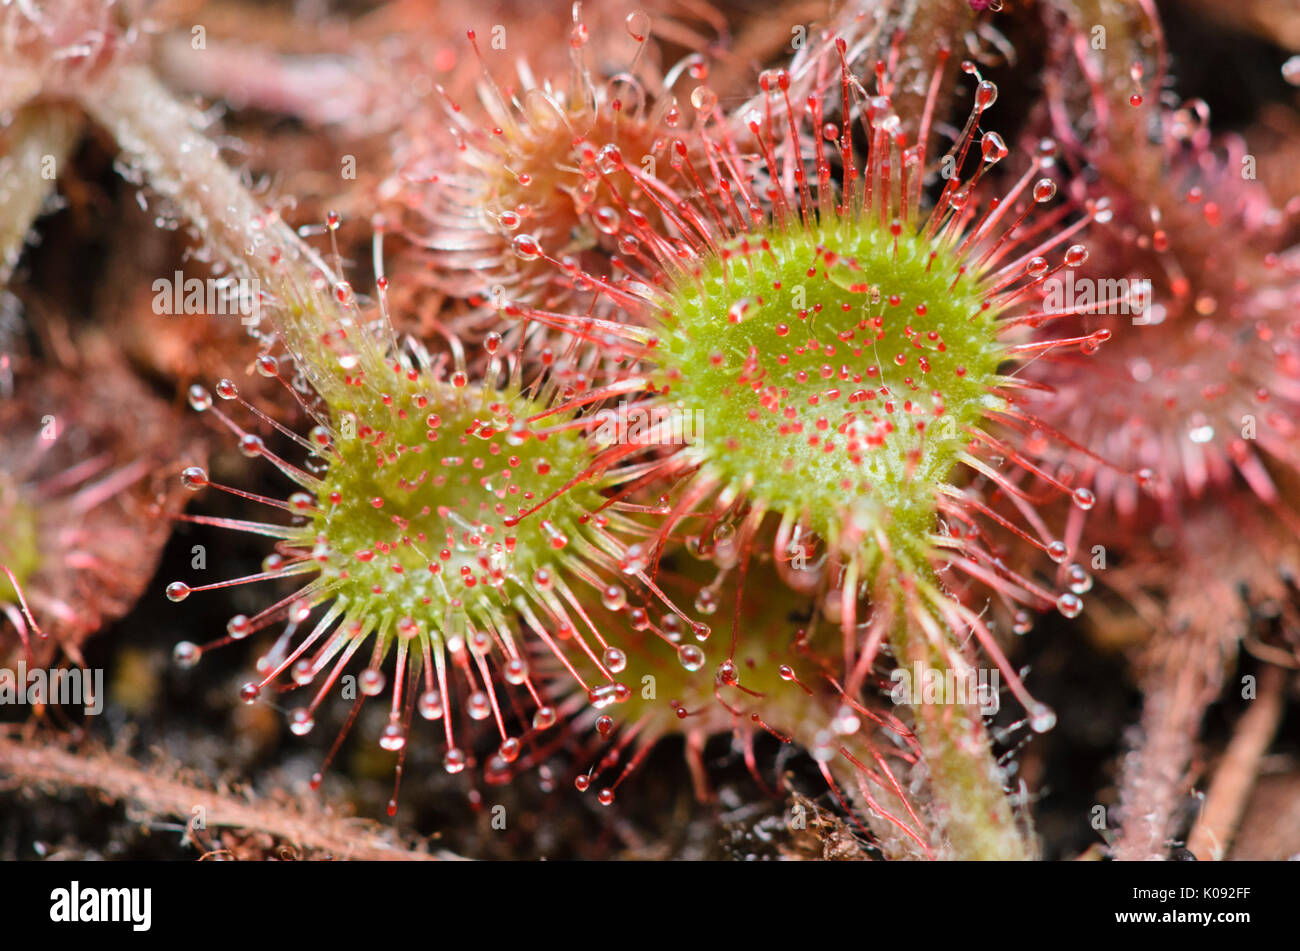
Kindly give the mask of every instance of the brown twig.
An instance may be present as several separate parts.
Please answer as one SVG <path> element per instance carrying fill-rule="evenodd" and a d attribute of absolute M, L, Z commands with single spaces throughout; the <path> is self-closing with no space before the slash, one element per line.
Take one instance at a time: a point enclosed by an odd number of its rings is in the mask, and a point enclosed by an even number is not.
<path fill-rule="evenodd" d="M 299 799 L 286 806 L 253 797 L 252 793 L 204 788 L 163 767 L 145 768 L 128 757 L 90 746 L 73 752 L 49 741 L 0 736 L 0 785 L 12 783 L 27 789 L 39 788 L 53 794 L 79 788 L 127 804 L 151 817 L 178 817 L 190 825 L 201 814 L 205 828 L 225 828 L 265 833 L 302 848 L 342 859 L 363 860 L 432 860 L 456 856 L 404 841 L 400 835 L 369 820 L 339 816 L 331 810 Z"/>
<path fill-rule="evenodd" d="M 1200 860 L 1222 860 L 1235 833 L 1258 774 L 1261 760 L 1271 743 L 1280 723 L 1285 704 L 1286 671 L 1269 665 L 1259 675 L 1257 696 L 1238 722 L 1231 741 L 1215 772 L 1202 812 L 1191 833 L 1187 847 Z"/>

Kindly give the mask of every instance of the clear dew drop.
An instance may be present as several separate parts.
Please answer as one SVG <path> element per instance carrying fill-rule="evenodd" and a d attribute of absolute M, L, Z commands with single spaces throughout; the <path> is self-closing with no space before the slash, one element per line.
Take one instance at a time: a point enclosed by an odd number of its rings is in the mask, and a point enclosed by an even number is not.
<path fill-rule="evenodd" d="M 1039 703 L 1034 706 L 1030 712 L 1030 726 L 1036 733 L 1045 733 L 1055 727 L 1057 720 L 1055 712 L 1047 705 Z"/>
<path fill-rule="evenodd" d="M 1075 618 L 1079 616 L 1083 608 L 1083 603 L 1081 599 L 1077 594 L 1071 593 L 1063 593 L 1058 598 L 1056 602 L 1056 606 L 1059 612 L 1064 616 L 1068 618 Z"/>
<path fill-rule="evenodd" d="M 499 751 L 488 757 L 484 770 L 484 780 L 487 785 L 502 785 L 509 782 L 511 775 L 508 763 L 501 756 Z"/>
<path fill-rule="evenodd" d="M 542 764 L 538 769 L 538 786 L 541 791 L 546 794 L 550 794 L 556 790 L 557 785 L 553 771 L 546 764 Z"/>
<path fill-rule="evenodd" d="M 627 662 L 626 654 L 621 650 L 612 646 L 606 648 L 601 659 L 605 667 L 612 673 L 617 673 L 621 672 L 626 668 Z"/>
<path fill-rule="evenodd" d="M 567 545 L 569 540 L 566 534 L 558 527 L 548 520 L 543 520 L 540 525 L 541 530 L 547 537 L 552 548 L 557 549 L 562 549 Z"/>
<path fill-rule="evenodd" d="M 834 759 L 837 753 L 838 744 L 832 732 L 828 730 L 821 730 L 816 733 L 809 751 L 813 760 L 819 763 L 827 763 Z"/>
<path fill-rule="evenodd" d="M 683 644 L 678 649 L 679 660 L 683 668 L 692 673 L 702 668 L 705 658 L 704 652 L 698 646 L 691 644 Z"/>
<path fill-rule="evenodd" d="M 1046 178 L 1041 178 L 1035 184 L 1033 190 L 1033 197 L 1036 203 L 1046 203 L 1056 196 L 1057 189 L 1056 183 L 1052 179 Z"/>
<path fill-rule="evenodd" d="M 698 111 L 709 116 L 717 106 L 718 98 L 716 93 L 707 86 L 702 85 L 696 87 L 691 91 L 690 100 L 693 107 Z"/>
<path fill-rule="evenodd" d="M 606 174 L 613 174 L 624 167 L 622 154 L 617 145 L 610 143 L 601 147 L 596 159 L 599 170 Z"/>
<path fill-rule="evenodd" d="M 175 645 L 172 654 L 173 662 L 182 669 L 191 669 L 197 664 L 201 657 L 202 651 L 197 645 L 189 641 L 182 641 Z"/>
<path fill-rule="evenodd" d="M 379 670 L 372 668 L 367 668 L 359 675 L 358 684 L 361 693 L 367 696 L 377 696 L 383 692 L 386 682 L 384 674 Z"/>
<path fill-rule="evenodd" d="M 537 260 L 541 255 L 541 249 L 535 237 L 530 234 L 521 234 L 513 237 L 512 244 L 515 255 L 522 260 L 527 261 Z"/>
<path fill-rule="evenodd" d="M 620 611 L 627 603 L 627 598 L 626 591 L 621 585 L 611 584 L 604 587 L 601 594 L 602 604 L 608 609 L 614 611 Z"/>
<path fill-rule="evenodd" d="M 166 588 L 166 597 L 173 602 L 180 602 L 185 600 L 190 594 L 192 589 L 183 582 L 177 581 L 169 584 Z"/>
<path fill-rule="evenodd" d="M 637 542 L 628 546 L 619 562 L 619 568 L 624 574 L 635 575 L 645 570 L 649 563 L 648 556 L 642 545 Z"/>
<path fill-rule="evenodd" d="M 187 489 L 191 491 L 196 491 L 208 485 L 208 476 L 204 469 L 196 466 L 192 466 L 183 470 L 181 474 L 182 485 Z"/>
<path fill-rule="evenodd" d="M 981 140 L 981 149 L 983 160 L 986 164 L 994 164 L 1004 159 L 1010 152 L 1001 136 L 994 132 L 986 132 Z"/>
<path fill-rule="evenodd" d="M 1046 550 L 1049 557 L 1054 562 L 1062 565 L 1068 556 L 1069 552 L 1068 548 L 1064 542 L 1055 539 L 1046 546 Z"/>
<path fill-rule="evenodd" d="M 1285 81 L 1294 86 L 1300 86 L 1300 55 L 1290 57 L 1282 66 L 1280 70 Z"/>
<path fill-rule="evenodd" d="M 440 692 L 436 690 L 428 690 L 421 693 L 417 703 L 418 712 L 423 719 L 431 721 L 438 720 L 443 714 Z"/>
<path fill-rule="evenodd" d="M 311 732 L 314 726 L 314 720 L 310 711 L 305 708 L 300 708 L 295 710 L 291 713 L 289 723 L 291 732 L 295 735 L 300 736 L 304 736 Z"/>
<path fill-rule="evenodd" d="M 506 664 L 504 670 L 504 676 L 507 682 L 517 686 L 522 684 L 527 680 L 528 674 L 528 668 L 526 663 L 523 659 L 516 657 L 512 657 Z"/>
<path fill-rule="evenodd" d="M 618 232 L 621 222 L 621 218 L 617 210 L 609 206 L 601 206 L 594 212 L 594 221 L 596 229 L 605 235 L 613 235 Z"/>
<path fill-rule="evenodd" d="M 1067 267 L 1074 268 L 1082 266 L 1088 259 L 1089 253 L 1086 247 L 1080 244 L 1076 244 L 1069 247 L 1066 251 L 1064 257 L 1064 261 Z"/>
<path fill-rule="evenodd" d="M 491 704 L 485 691 L 474 691 L 466 701 L 466 710 L 471 719 L 478 721 L 486 719 L 491 713 Z"/>
<path fill-rule="evenodd" d="M 834 732 L 840 735 L 850 735 L 856 732 L 860 726 L 860 719 L 853 707 L 848 704 L 844 704 L 839 707 L 831 724 Z"/>
<path fill-rule="evenodd" d="M 1033 624 L 1031 616 L 1026 611 L 1017 611 L 1013 617 L 1012 626 L 1013 633 L 1019 636 L 1023 636 L 1032 630 Z"/>
<path fill-rule="evenodd" d="M 252 625 L 250 619 L 245 615 L 239 614 L 230 618 L 227 624 L 227 632 L 232 639 L 239 640 L 248 636 L 252 629 Z"/>
<path fill-rule="evenodd" d="M 245 434 L 239 439 L 238 448 L 241 454 L 249 458 L 255 458 L 262 454 L 264 450 L 264 445 L 263 441 L 259 436 L 252 434 Z"/>
<path fill-rule="evenodd" d="M 210 393 L 203 387 L 196 384 L 190 387 L 188 393 L 188 400 L 190 405 L 195 411 L 202 412 L 210 408 L 212 404 L 212 398 Z"/>
<path fill-rule="evenodd" d="M 626 695 L 626 687 L 618 683 L 610 683 L 591 688 L 588 692 L 588 698 L 594 709 L 602 709 L 615 703 L 619 702 L 619 698 Z"/>
<path fill-rule="evenodd" d="M 534 729 L 541 730 L 547 729 L 555 725 L 558 720 L 558 715 L 555 709 L 549 706 L 542 706 L 534 713 L 533 720 L 533 725 Z"/>
<path fill-rule="evenodd" d="M 1079 508 L 1086 511 L 1092 509 L 1096 503 L 1095 495 L 1089 490 L 1085 488 L 1077 488 L 1072 493 L 1072 498 L 1075 505 Z"/>
<path fill-rule="evenodd" d="M 1066 582 L 1072 592 L 1079 595 L 1087 593 L 1093 587 L 1093 580 L 1090 574 L 1079 564 L 1072 564 L 1066 571 Z"/>
<path fill-rule="evenodd" d="M 465 753 L 458 748 L 453 747 L 448 750 L 444 758 L 444 769 L 450 774 L 456 774 L 462 772 L 465 768 L 467 764 L 467 757 Z"/>
<path fill-rule="evenodd" d="M 716 592 L 709 588 L 702 588 L 698 594 L 694 602 L 695 610 L 704 615 L 712 615 L 718 610 L 719 600 Z"/>

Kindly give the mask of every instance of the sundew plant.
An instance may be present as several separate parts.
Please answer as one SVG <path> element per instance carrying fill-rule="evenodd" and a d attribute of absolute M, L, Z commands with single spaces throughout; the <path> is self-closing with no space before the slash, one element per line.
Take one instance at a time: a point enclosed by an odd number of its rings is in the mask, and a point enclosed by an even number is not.
<path fill-rule="evenodd" d="M 19 436 L 0 439 L 0 647 L 7 662 L 110 671 L 109 718 L 77 727 L 75 739 L 125 750 L 104 774 L 160 816 L 179 810 L 130 743 L 208 750 L 182 766 L 216 784 L 232 772 L 276 792 L 207 839 L 187 825 L 184 847 L 254 856 L 267 837 L 315 856 L 353 849 L 334 827 L 286 819 L 339 804 L 470 857 L 673 857 L 671 824 L 690 813 L 741 856 L 996 860 L 1258 856 L 1249 795 L 1283 718 L 1287 673 L 1300 663 L 1296 591 L 1300 372 L 1294 175 L 1300 61 L 1271 46 L 1255 58 L 1254 98 L 1215 94 L 1151 1 L 852 0 L 751 12 L 739 4 L 586 2 L 548 11 L 502 4 L 377 4 L 368 14 L 270 9 L 253 25 L 214 2 L 183 23 L 161 5 L 71 1 L 0 9 L 5 82 L 0 120 L 0 416 Z M 53 770 L 65 713 L 39 703 L 0 769 Z M 549 836 L 486 844 L 447 816 L 490 806 Z M 406 846 L 381 836 L 355 848 L 372 858 Z M 71 277 L 57 256 L 82 255 L 89 277 Z"/>

